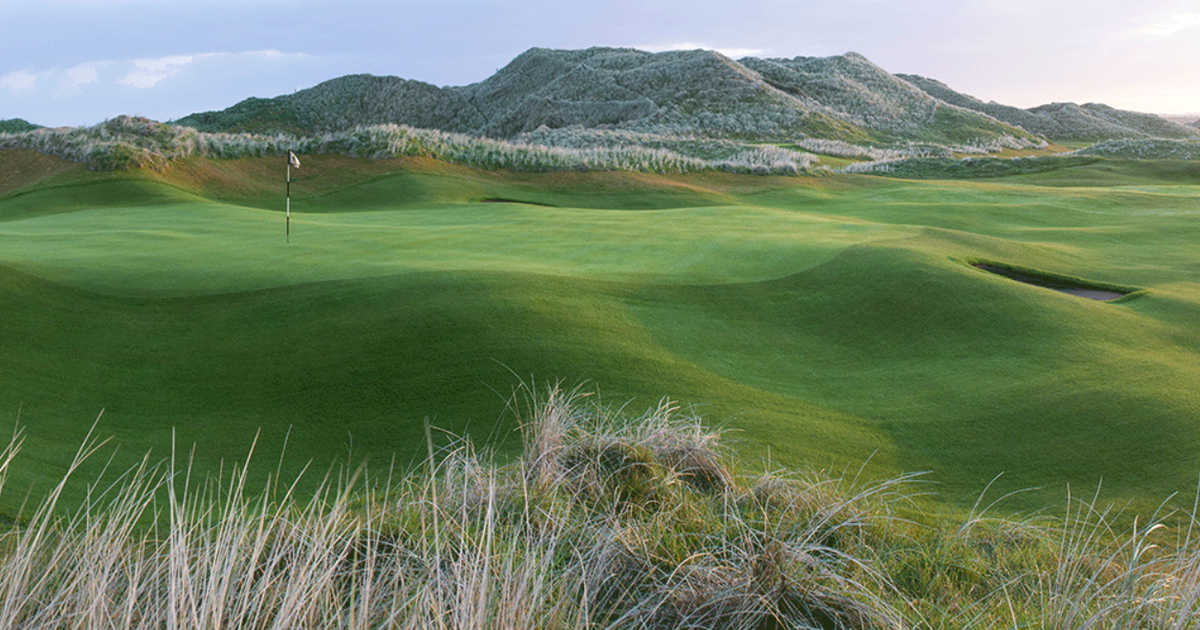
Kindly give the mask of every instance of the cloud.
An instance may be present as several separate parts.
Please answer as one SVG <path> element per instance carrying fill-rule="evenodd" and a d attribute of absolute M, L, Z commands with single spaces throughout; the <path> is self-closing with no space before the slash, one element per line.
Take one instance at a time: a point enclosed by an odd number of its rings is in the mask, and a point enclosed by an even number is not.
<path fill-rule="evenodd" d="M 177 55 L 153 59 L 141 59 L 133 61 L 134 69 L 125 77 L 117 82 L 136 88 L 143 89 L 152 88 L 163 80 L 178 73 L 182 67 L 193 62 L 195 56 L 185 55 Z"/>
<path fill-rule="evenodd" d="M 137 57 L 78 57 L 61 64 L 0 69 L 0 118 L 18 117 L 47 126 L 90 125 L 120 114 L 142 115 L 158 120 L 172 120 L 194 112 L 225 108 L 251 96 L 268 98 L 311 86 L 333 77 L 362 71 L 338 57 L 281 51 L 276 49 L 255 49 L 246 51 L 188 52 L 170 55 Z"/>
<path fill-rule="evenodd" d="M 728 48 L 714 47 L 703 44 L 688 42 L 680 42 L 665 45 L 635 46 L 635 48 L 649 52 L 659 52 L 702 49 L 707 50 L 713 50 L 732 59 L 737 59 L 745 57 L 758 56 L 767 51 L 762 49 L 740 48 Z"/>
<path fill-rule="evenodd" d="M 9 89 L 13 92 L 19 94 L 30 93 L 36 90 L 36 86 L 39 79 L 47 73 L 34 73 L 26 70 L 10 72 L 0 77 L 0 87 Z"/>
<path fill-rule="evenodd" d="M 118 83 L 141 89 L 152 88 L 162 81 L 178 74 L 191 66 L 205 66 L 211 68 L 213 64 L 223 66 L 252 64 L 264 62 L 276 64 L 305 59 L 309 55 L 284 53 L 273 49 L 237 52 L 213 52 L 190 55 L 175 55 L 152 59 L 139 59 L 123 63 L 132 63 L 133 69 L 124 77 Z"/>
<path fill-rule="evenodd" d="M 62 76 L 59 80 L 54 91 L 54 96 L 65 96 L 77 94 L 86 86 L 97 83 L 100 77 L 99 66 L 106 65 L 105 62 L 87 62 L 76 65 L 61 72 Z"/>
<path fill-rule="evenodd" d="M 67 82 L 73 86 L 81 86 L 96 81 L 99 75 L 97 62 L 89 62 L 80 64 L 66 70 L 65 73 Z"/>
<path fill-rule="evenodd" d="M 1157 24 L 1134 30 L 1134 35 L 1138 35 L 1161 38 L 1168 38 L 1183 30 L 1200 25 L 1200 13 L 1191 13 L 1187 14 L 1176 14 Z"/>

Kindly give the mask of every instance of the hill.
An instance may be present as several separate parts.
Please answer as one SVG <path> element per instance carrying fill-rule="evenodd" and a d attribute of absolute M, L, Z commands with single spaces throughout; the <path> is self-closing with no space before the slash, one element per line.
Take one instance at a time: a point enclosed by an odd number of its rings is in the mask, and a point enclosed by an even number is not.
<path fill-rule="evenodd" d="M 338 78 L 296 93 L 269 99 L 248 99 L 226 110 L 193 114 L 175 122 L 205 131 L 283 131 L 306 133 L 388 123 L 508 139 L 541 129 L 600 128 L 659 135 L 678 135 L 779 141 L 783 139 L 820 138 L 859 143 L 933 142 L 938 143 L 967 143 L 1009 138 L 1035 144 L 1034 135 L 985 115 L 935 98 L 853 53 L 827 58 L 764 59 L 746 58 L 737 62 L 716 52 L 703 50 L 651 53 L 630 49 L 596 48 L 568 51 L 536 48 L 523 53 L 487 80 L 467 86 L 442 88 L 401 78 L 355 75 Z"/>
<path fill-rule="evenodd" d="M 12 119 L 0 120 L 0 133 L 21 133 L 41 128 L 40 126 L 18 118 Z"/>
<path fill-rule="evenodd" d="M 1048 139 L 1058 141 L 1099 141 L 1111 139 L 1131 139 L 1160 138 L 1177 139 L 1200 138 L 1195 129 L 1155 115 L 1120 110 L 1101 104 L 1052 103 L 1029 109 L 1022 109 L 993 102 L 986 103 L 974 97 L 957 92 L 939 81 L 915 75 L 901 75 L 900 78 L 942 101 L 984 114 Z"/>

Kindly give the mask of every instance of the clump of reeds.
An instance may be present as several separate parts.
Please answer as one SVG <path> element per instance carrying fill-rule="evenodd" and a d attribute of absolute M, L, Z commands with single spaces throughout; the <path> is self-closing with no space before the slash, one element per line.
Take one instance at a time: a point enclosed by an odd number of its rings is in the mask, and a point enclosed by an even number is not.
<path fill-rule="evenodd" d="M 365 470 L 327 475 L 304 497 L 276 479 L 260 490 L 248 487 L 250 462 L 221 478 L 197 480 L 173 458 L 156 466 L 147 460 L 109 481 L 93 480 L 80 506 L 64 506 L 59 498 L 80 463 L 102 446 L 89 437 L 63 481 L 22 520 L 0 534 L 0 628 L 664 628 L 1197 628 L 1200 593 L 1200 552 L 1188 517 L 1159 515 L 1123 534 L 1097 500 L 1074 503 L 1064 518 L 1025 522 L 992 517 L 976 509 L 961 520 L 923 517 L 913 504 L 914 475 L 867 483 L 846 475 L 781 472 L 746 474 L 721 444 L 721 433 L 667 401 L 632 419 L 601 404 L 593 394 L 554 388 L 514 400 L 525 447 L 520 459 L 500 465 L 464 440 L 434 451 L 424 465 L 406 474 L 373 475 Z M 0 454 L 0 479 L 19 458 L 20 434 Z M 1168 537 L 1167 524 L 1183 524 L 1177 535 Z"/>

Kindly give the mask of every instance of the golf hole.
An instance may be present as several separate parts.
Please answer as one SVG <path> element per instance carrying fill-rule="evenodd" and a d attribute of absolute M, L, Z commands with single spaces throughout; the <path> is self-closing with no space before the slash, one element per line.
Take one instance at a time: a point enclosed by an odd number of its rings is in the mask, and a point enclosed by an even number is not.
<path fill-rule="evenodd" d="M 984 263 L 971 263 L 972 267 L 1016 281 L 1057 291 L 1088 299 L 1105 302 L 1116 300 L 1132 292 L 1131 290 L 1118 290 L 1112 287 L 1106 286 L 1091 285 L 1058 277 L 1043 275 L 1027 271 L 1022 271 L 999 265 Z"/>

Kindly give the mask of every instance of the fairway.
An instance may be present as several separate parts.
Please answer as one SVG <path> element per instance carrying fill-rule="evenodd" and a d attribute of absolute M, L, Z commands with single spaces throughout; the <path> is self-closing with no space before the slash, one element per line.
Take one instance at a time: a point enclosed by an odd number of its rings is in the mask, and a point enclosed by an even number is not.
<path fill-rule="evenodd" d="M 29 487 L 42 492 L 58 479 L 95 418 L 119 470 L 152 451 L 151 461 L 190 450 L 204 472 L 243 460 L 256 440 L 260 472 L 324 470 L 334 461 L 405 466 L 425 452 L 424 422 L 511 454 L 520 446 L 509 402 L 520 383 L 582 385 L 635 414 L 668 397 L 730 432 L 728 438 L 752 465 L 857 470 L 876 476 L 928 470 L 933 502 L 967 506 L 997 474 L 996 493 L 1032 488 L 1005 503 L 1013 510 L 1036 510 L 1061 501 L 1069 487 L 1145 508 L 1196 488 L 1200 457 L 1200 171 L 1186 163 L 1108 162 L 1004 179 L 917 182 L 864 176 L 768 177 L 714 173 L 664 176 L 630 173 L 520 173 L 474 170 L 424 159 L 378 160 L 309 155 L 292 184 L 290 243 L 284 239 L 282 159 L 187 160 L 163 172 L 96 173 L 54 162 L 0 184 L 0 419 L 26 427 L 25 449 L 0 498 L 1 511 L 11 515 Z M 1113 302 L 1097 302 L 988 273 L 976 264 L 999 265 L 1133 291 Z M 21 156 L 0 150 L 0 166 Z"/>

